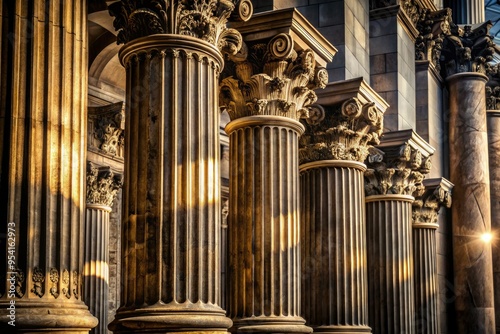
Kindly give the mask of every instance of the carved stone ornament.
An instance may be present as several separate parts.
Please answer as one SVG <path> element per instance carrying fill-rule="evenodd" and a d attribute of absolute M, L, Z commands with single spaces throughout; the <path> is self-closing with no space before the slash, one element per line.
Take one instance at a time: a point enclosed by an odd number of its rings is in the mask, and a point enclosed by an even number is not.
<path fill-rule="evenodd" d="M 431 227 L 437 228 L 438 213 L 441 207 L 450 208 L 452 203 L 451 194 L 453 186 L 448 180 L 443 178 L 441 179 L 432 179 L 424 180 L 424 186 L 425 188 L 421 194 L 415 197 L 415 200 L 412 205 L 412 219 L 414 225 L 432 225 Z"/>
<path fill-rule="evenodd" d="M 43 297 L 44 293 L 42 284 L 45 280 L 45 276 L 41 268 L 35 267 L 32 274 L 32 279 L 33 287 L 30 292 L 32 292 L 39 297 Z"/>
<path fill-rule="evenodd" d="M 108 7 L 110 15 L 115 17 L 113 24 L 118 33 L 117 40 L 118 44 L 127 43 L 135 39 L 155 34 L 175 34 L 196 37 L 209 43 L 230 54 L 235 54 L 240 49 L 242 40 L 240 34 L 237 30 L 225 27 L 228 20 L 247 20 L 251 17 L 253 10 L 251 1 L 247 0 L 236 1 L 232 0 L 177 0 L 173 1 L 165 0 L 122 0 L 112 4 Z"/>
<path fill-rule="evenodd" d="M 440 61 L 444 38 L 451 34 L 452 17 L 452 13 L 451 9 L 447 8 L 439 11 L 433 11 L 427 10 L 423 12 L 417 24 L 417 28 L 420 34 L 416 39 L 415 46 L 416 60 L 428 60 L 435 67 L 438 72 L 441 70 L 441 66 Z"/>
<path fill-rule="evenodd" d="M 116 196 L 123 183 L 122 176 L 117 174 L 116 177 L 109 167 L 102 168 L 98 168 L 88 161 L 87 176 L 87 204 L 99 204 L 111 207 Z"/>
<path fill-rule="evenodd" d="M 382 9 L 387 7 L 391 7 L 399 5 L 401 10 L 406 14 L 414 26 L 416 26 L 422 14 L 426 10 L 424 5 L 420 1 L 416 0 L 375 0 L 370 2 L 370 9 Z"/>
<path fill-rule="evenodd" d="M 373 102 L 371 103 L 362 104 L 357 98 L 354 97 L 347 100 L 340 105 L 327 107 L 316 105 L 309 107 L 309 118 L 301 122 L 305 127 L 305 133 L 299 138 L 299 159 L 301 164 L 319 160 L 347 160 L 364 162 L 369 153 L 369 147 L 379 144 L 379 138 L 382 133 L 383 125 L 383 113 L 378 110 Z"/>
<path fill-rule="evenodd" d="M 416 197 L 421 196 L 425 190 L 423 184 L 424 174 L 429 174 L 431 167 L 431 155 L 435 150 L 413 132 L 411 138 L 405 140 L 403 135 L 401 140 L 395 140 L 388 144 L 382 142 L 377 148 L 370 148 L 366 163 L 368 167 L 365 173 L 365 192 L 367 196 L 374 195 L 384 195 L 388 194 L 409 195 Z M 390 133 L 389 134 L 403 133 L 408 133 L 408 130 L 404 130 Z M 425 145 L 421 146 L 417 144 L 419 142 Z M 417 136 L 417 140 L 412 139 Z"/>
<path fill-rule="evenodd" d="M 50 280 L 52 283 L 50 290 L 51 295 L 53 295 L 55 299 L 56 298 L 59 296 L 58 285 L 59 278 L 59 274 L 56 268 L 51 268 L 49 272 L 49 276 Z"/>
<path fill-rule="evenodd" d="M 500 64 L 494 65 L 489 65 L 487 69 L 487 73 L 489 80 L 486 87 L 486 98 L 487 110 L 500 110 Z"/>
<path fill-rule="evenodd" d="M 108 106 L 98 107 L 90 107 L 88 111 L 89 123 L 89 146 L 94 147 L 111 156 L 123 157 L 124 139 L 124 125 L 125 121 L 124 104 L 119 102 Z"/>
<path fill-rule="evenodd" d="M 475 72 L 485 74 L 487 73 L 488 64 L 487 63 L 493 59 L 494 50 L 492 38 L 489 34 L 489 30 L 493 26 L 490 20 L 473 29 L 469 26 L 460 27 L 456 25 L 452 24 L 450 28 L 450 35 L 445 36 L 443 41 L 440 60 L 441 64 L 441 74 L 445 78 L 453 74 L 465 72 Z"/>
<path fill-rule="evenodd" d="M 222 76 L 225 77 L 220 84 L 219 102 L 222 109 L 226 110 L 232 120 L 242 117 L 260 115 L 285 116 L 296 120 L 309 117 L 309 111 L 307 107 L 316 101 L 317 97 L 313 90 L 317 88 L 324 88 L 328 80 L 328 75 L 326 69 L 317 67 L 313 51 L 308 49 L 296 52 L 293 39 L 289 34 L 280 33 L 265 43 L 260 42 L 252 45 L 244 46 L 241 51 L 227 62 Z"/>

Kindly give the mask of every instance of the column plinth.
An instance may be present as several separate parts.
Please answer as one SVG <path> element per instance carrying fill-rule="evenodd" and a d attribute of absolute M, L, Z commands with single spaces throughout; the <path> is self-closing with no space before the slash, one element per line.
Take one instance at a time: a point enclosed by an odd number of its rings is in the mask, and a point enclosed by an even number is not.
<path fill-rule="evenodd" d="M 455 282 L 456 308 L 459 333 L 495 333 L 493 278 L 491 243 L 481 241 L 481 237 L 491 231 L 490 192 L 488 145 L 486 126 L 485 84 L 488 78 L 480 73 L 467 72 L 452 75 L 447 78 L 450 100 L 450 181 L 455 184 L 452 212 L 453 230 L 453 247 Z"/>
<path fill-rule="evenodd" d="M 1 25 L 2 37 L 0 87 L 3 93 L 0 99 L 0 171 L 0 233 L 3 237 L 3 248 L 0 260 L 0 331 L 4 333 L 48 333 L 61 332 L 75 334 L 87 333 L 98 324 L 82 300 L 82 281 L 84 252 L 85 166 L 86 109 L 88 68 L 87 63 L 87 1 L 52 1 L 49 6 L 36 2 L 23 0 L 2 4 Z"/>

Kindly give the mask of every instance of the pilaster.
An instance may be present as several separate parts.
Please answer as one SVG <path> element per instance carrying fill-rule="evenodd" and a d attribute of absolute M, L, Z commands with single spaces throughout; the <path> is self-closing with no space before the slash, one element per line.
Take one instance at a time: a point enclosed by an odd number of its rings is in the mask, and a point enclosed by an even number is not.
<path fill-rule="evenodd" d="M 449 208 L 451 205 L 451 193 L 453 186 L 449 181 L 443 178 L 438 178 L 434 179 L 425 179 L 423 182 L 425 189 L 422 193 L 415 197 L 412 207 L 413 244 L 414 266 L 415 302 L 416 332 L 421 333 L 436 334 L 440 332 L 439 321 L 438 307 L 437 252 L 437 248 L 436 231 L 438 227 L 438 214 L 441 207 Z"/>
<path fill-rule="evenodd" d="M 217 108 L 217 88 L 220 71 L 223 66 L 223 53 L 236 54 L 242 46 L 241 36 L 236 30 L 225 27 L 228 19 L 247 20 L 252 12 L 251 2 L 247 1 L 224 1 L 218 2 L 203 0 L 194 2 L 174 1 L 169 3 L 152 1 L 140 2 L 120 1 L 109 5 L 110 14 L 115 17 L 114 25 L 118 30 L 118 43 L 125 43 L 118 55 L 126 70 L 127 83 L 126 88 L 125 171 L 123 205 L 123 273 L 121 306 L 109 328 L 118 333 L 148 332 L 223 333 L 232 325 L 220 305 L 220 235 L 221 227 L 219 114 Z"/>
<path fill-rule="evenodd" d="M 369 319 L 374 333 L 415 333 L 414 294 L 414 272 L 412 230 L 412 204 L 416 196 L 421 195 L 424 190 L 423 177 L 431 170 L 430 157 L 435 150 L 412 130 L 400 131 L 385 133 L 376 149 L 372 149 L 367 159 L 368 168 L 365 174 L 368 258 L 369 286 Z"/>
<path fill-rule="evenodd" d="M 109 224 L 111 208 L 118 192 L 122 185 L 122 177 L 113 173 L 109 167 L 99 168 L 90 162 L 87 164 L 86 211 L 85 234 L 85 247 L 83 281 L 83 299 L 89 307 L 91 313 L 99 319 L 99 325 L 90 332 L 102 334 L 107 333 L 108 317 L 108 297 L 109 275 L 108 265 L 109 263 Z"/>
<path fill-rule="evenodd" d="M 485 86 L 487 79 L 485 73 L 493 53 L 492 42 L 488 32 L 492 23 L 488 22 L 473 29 L 469 26 L 452 30 L 452 34 L 446 37 L 443 43 L 441 67 L 448 84 L 450 116 L 449 128 L 450 166 L 450 180 L 454 185 L 454 204 L 452 208 L 453 245 L 456 300 L 455 304 L 459 333 L 493 333 L 495 329 L 493 276 L 491 244 L 487 239 L 491 231 L 490 178 L 489 174 L 488 143 L 486 127 L 486 97 Z"/>
<path fill-rule="evenodd" d="M 309 325 L 317 333 L 371 333 L 368 320 L 368 285 L 366 251 L 366 222 L 365 218 L 363 173 L 366 169 L 364 161 L 371 146 L 378 143 L 382 130 L 383 113 L 388 106 L 361 78 L 342 82 L 331 83 L 323 90 L 317 104 L 311 106 L 309 118 L 301 122 L 306 130 L 299 140 L 300 170 L 301 216 L 302 311 Z"/>
<path fill-rule="evenodd" d="M 83 241 L 84 225 L 85 133 L 87 90 L 87 1 L 58 1 L 48 3 L 36 1 L 3 2 L 0 20 L 2 24 L 0 93 L 0 155 L 1 159 L 0 196 L 0 233 L 6 238 L 1 259 L 0 310 L 2 332 L 33 333 L 86 333 L 97 324 L 97 319 L 91 315 L 82 300 L 82 281 L 84 246 Z"/>
<path fill-rule="evenodd" d="M 243 34 L 245 47 L 226 64 L 219 97 L 220 106 L 227 111 L 231 119 L 225 128 L 230 137 L 229 245 L 230 249 L 229 264 L 230 290 L 228 313 L 234 323 L 233 331 L 240 333 L 307 333 L 311 331 L 300 314 L 300 254 L 298 138 L 305 128 L 298 120 L 309 116 L 308 106 L 316 101 L 315 88 L 324 88 L 328 79 L 327 71 L 323 68 L 336 51 L 297 11 L 292 9 L 258 14 L 244 24 L 231 24 Z"/>

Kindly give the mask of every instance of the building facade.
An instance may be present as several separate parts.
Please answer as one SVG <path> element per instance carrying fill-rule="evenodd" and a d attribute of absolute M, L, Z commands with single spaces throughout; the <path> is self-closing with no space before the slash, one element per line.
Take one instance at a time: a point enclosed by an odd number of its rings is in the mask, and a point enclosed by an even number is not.
<path fill-rule="evenodd" d="M 291 333 L 500 333 L 500 135 L 500 73 L 497 37 L 500 4 L 480 1 L 396 0 L 200 0 L 192 1 L 134 0 L 31 1 L 1 1 L 0 126 L 0 243 L 6 254 L 0 261 L 0 323 L 5 333 Z"/>

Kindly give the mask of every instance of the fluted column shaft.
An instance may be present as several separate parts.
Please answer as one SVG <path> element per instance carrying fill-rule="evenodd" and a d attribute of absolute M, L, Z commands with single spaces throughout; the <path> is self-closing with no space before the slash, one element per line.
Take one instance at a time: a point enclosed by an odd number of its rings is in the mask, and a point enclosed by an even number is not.
<path fill-rule="evenodd" d="M 467 24 L 469 25 L 483 23 L 485 20 L 485 4 L 484 0 L 455 0 L 453 1 L 449 1 L 446 5 L 451 7 L 453 12 L 453 17 L 456 24 Z"/>
<path fill-rule="evenodd" d="M 2 254 L 0 265 L 3 276 L 0 287 L 0 311 L 2 332 L 24 332 L 53 333 L 58 330 L 67 333 L 86 333 L 98 323 L 81 300 L 81 282 L 83 267 L 84 190 L 87 83 L 87 1 L 23 1 L 2 1 L 0 19 L 1 25 L 0 108 L 0 155 L 1 159 L 0 196 L 0 234 L 8 236 L 9 254 L 15 262 L 7 263 L 7 246 Z M 6 308 L 15 303 L 15 316 Z M 15 285 L 6 279 L 14 277 Z M 13 325 L 6 324 L 14 319 Z"/>
<path fill-rule="evenodd" d="M 229 219 L 231 223 L 229 240 L 230 246 L 230 315 L 234 320 L 235 331 L 249 333 L 284 333 L 311 332 L 310 328 L 304 325 L 305 321 L 300 315 L 299 194 L 298 149 L 298 135 L 303 132 L 303 126 L 298 122 L 288 118 L 277 116 L 250 116 L 236 119 L 227 125 L 226 130 L 230 137 L 230 182 Z"/>
<path fill-rule="evenodd" d="M 413 197 L 408 195 L 375 195 L 366 197 L 367 239 L 369 278 L 369 319 L 374 334 L 398 334 L 403 333 L 407 334 L 414 333 L 414 294 L 411 217 Z"/>
<path fill-rule="evenodd" d="M 494 287 L 495 301 L 494 299 L 495 311 L 495 320 L 497 332 L 500 332 L 500 234 L 500 155 L 497 153 L 500 152 L 500 110 L 487 110 L 487 127 L 488 137 L 489 159 L 490 184 L 491 202 L 491 227 L 494 232 L 494 241 L 492 251 L 493 265 Z"/>
<path fill-rule="evenodd" d="M 164 332 L 213 333 L 225 332 L 232 325 L 220 307 L 220 230 L 219 139 L 218 135 L 219 117 L 217 107 L 217 77 L 222 64 L 221 53 L 210 44 L 193 37 L 164 34 L 139 38 L 128 43 L 120 52 L 120 58 L 126 67 L 127 83 L 125 144 L 126 143 L 123 207 L 123 273 L 122 304 L 109 328 L 120 333 L 148 331 L 154 333 Z"/>
<path fill-rule="evenodd" d="M 109 237 L 109 222 L 111 207 L 106 205 L 94 204 L 87 204 L 85 234 L 86 235 L 84 277 L 84 300 L 89 307 L 91 313 L 99 319 L 99 325 L 91 331 L 94 333 L 99 333 L 103 334 L 107 333 L 108 315 L 108 291 L 109 275 L 108 271 L 109 255 L 109 249 L 108 245 Z"/>
<path fill-rule="evenodd" d="M 491 243 L 481 241 L 481 236 L 490 232 L 491 225 L 490 202 L 490 186 L 488 166 L 488 146 L 486 128 L 485 84 L 488 78 L 481 73 L 458 73 L 447 78 L 450 100 L 450 181 L 455 184 L 454 201 L 452 208 L 453 238 L 453 247 L 457 320 L 459 333 L 494 333 L 495 326 Z"/>
<path fill-rule="evenodd" d="M 437 270 L 436 230 L 438 226 L 435 224 L 417 225 L 413 224 L 413 254 L 414 258 L 415 296 L 415 305 L 416 315 L 415 324 L 417 333 L 424 333 L 435 334 L 439 333 L 438 302 Z"/>
<path fill-rule="evenodd" d="M 302 306 L 303 315 L 315 332 L 328 333 L 372 333 L 368 323 L 368 302 L 366 248 L 366 235 L 363 172 L 367 169 L 363 163 L 351 161 L 323 160 L 300 165 L 300 186 L 301 200 Z"/>

